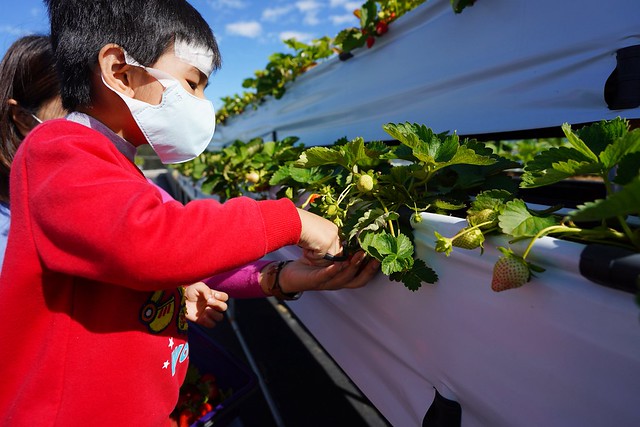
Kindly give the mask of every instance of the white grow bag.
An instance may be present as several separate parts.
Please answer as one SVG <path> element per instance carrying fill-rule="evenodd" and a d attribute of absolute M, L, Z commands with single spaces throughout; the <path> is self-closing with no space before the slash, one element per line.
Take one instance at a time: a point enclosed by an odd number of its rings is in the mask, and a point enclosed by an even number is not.
<path fill-rule="evenodd" d="M 415 122 L 426 125 L 437 131 L 456 131 L 463 136 L 560 126 L 564 122 L 576 124 L 615 118 L 640 118 L 640 108 L 609 110 L 604 98 L 605 82 L 616 66 L 616 51 L 640 43 L 640 0 L 480 0 L 457 16 L 453 13 L 449 0 L 429 0 L 391 24 L 389 32 L 377 40 L 372 49 L 357 48 L 352 59 L 341 61 L 335 57 L 306 72 L 290 85 L 281 100 L 269 99 L 256 110 L 250 110 L 217 127 L 210 149 L 216 149 L 237 140 L 247 141 L 258 136 L 270 140 L 275 132 L 278 139 L 297 135 L 306 146 L 331 144 L 341 137 L 362 137 L 368 141 L 390 139 L 381 127 L 388 122 Z"/>
<path fill-rule="evenodd" d="M 548 237 L 538 240 L 528 258 L 547 269 L 522 288 L 496 293 L 490 287 L 492 268 L 499 255 L 495 245 L 507 245 L 506 237 L 489 237 L 484 254 L 456 248 L 450 257 L 434 251 L 434 229 L 445 235 L 452 235 L 466 224 L 463 219 L 425 213 L 415 232 L 417 252 L 439 275 L 438 283 L 413 292 L 379 274 L 373 282 L 361 289 L 330 292 L 309 292 L 287 305 L 393 426 L 419 426 L 434 398 L 435 388 L 445 397 L 461 403 L 463 426 L 547 426 L 640 426 L 640 310 L 631 294 L 601 286 L 582 277 L 577 269 L 583 245 Z M 297 257 L 298 248 L 285 248 L 276 253 L 278 258 Z M 516 251 L 524 249 L 524 243 L 511 245 Z"/>

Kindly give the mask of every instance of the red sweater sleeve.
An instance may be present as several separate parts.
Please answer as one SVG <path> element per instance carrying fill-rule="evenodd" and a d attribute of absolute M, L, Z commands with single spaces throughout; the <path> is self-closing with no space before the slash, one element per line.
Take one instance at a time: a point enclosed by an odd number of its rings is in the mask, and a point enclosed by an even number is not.
<path fill-rule="evenodd" d="M 248 198 L 236 198 L 222 204 L 212 200 L 197 200 L 184 205 L 178 202 L 163 203 L 160 193 L 102 134 L 81 125 L 62 120 L 48 122 L 34 130 L 20 148 L 14 161 L 14 179 L 20 181 L 16 188 L 28 205 L 34 243 L 45 267 L 56 272 L 143 290 L 155 290 L 192 282 L 251 262 L 280 247 L 298 242 L 301 228 L 299 217 L 293 203 L 285 199 L 258 202 Z"/>

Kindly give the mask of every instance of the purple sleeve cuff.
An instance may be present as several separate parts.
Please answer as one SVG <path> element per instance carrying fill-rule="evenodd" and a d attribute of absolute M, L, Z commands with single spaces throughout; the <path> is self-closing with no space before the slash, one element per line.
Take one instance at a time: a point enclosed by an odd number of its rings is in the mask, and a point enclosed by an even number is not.
<path fill-rule="evenodd" d="M 203 281 L 211 288 L 225 292 L 231 297 L 236 298 L 262 298 L 266 297 L 259 283 L 260 272 L 264 266 L 274 261 L 269 261 L 259 260 L 236 269 L 207 278 Z"/>

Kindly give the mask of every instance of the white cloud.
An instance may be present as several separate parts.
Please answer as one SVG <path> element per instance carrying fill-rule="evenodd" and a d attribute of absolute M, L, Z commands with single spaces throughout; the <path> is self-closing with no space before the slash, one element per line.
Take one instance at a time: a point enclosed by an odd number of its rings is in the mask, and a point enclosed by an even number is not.
<path fill-rule="evenodd" d="M 262 31 L 262 27 L 260 23 L 256 21 L 241 21 L 239 22 L 231 23 L 226 25 L 225 29 L 228 34 L 241 36 L 251 38 L 255 38 L 261 35 Z"/>
<path fill-rule="evenodd" d="M 330 0 L 330 7 L 334 8 L 339 7 L 349 11 L 352 11 L 361 7 L 363 3 L 360 1 L 338 0 Z"/>
<path fill-rule="evenodd" d="M 295 5 L 301 12 L 305 12 L 310 11 L 317 10 L 322 7 L 322 4 L 314 0 L 304 0 L 300 1 L 296 1 Z"/>
<path fill-rule="evenodd" d="M 290 5 L 288 6 L 279 7 L 271 8 L 266 8 L 262 13 L 262 20 L 267 21 L 271 21 L 271 22 L 275 21 L 282 16 L 290 12 L 294 7 Z"/>
<path fill-rule="evenodd" d="M 8 34 L 14 36 L 22 36 L 34 33 L 30 30 L 27 30 L 21 27 L 9 25 L 0 25 L 0 33 L 3 33 Z"/>
<path fill-rule="evenodd" d="M 222 9 L 226 8 L 237 9 L 242 9 L 247 7 L 249 5 L 245 1 L 241 0 L 206 0 L 207 4 L 214 9 Z"/>
<path fill-rule="evenodd" d="M 310 25 L 317 25 L 320 21 L 318 17 L 318 12 L 323 6 L 322 4 L 314 0 L 304 0 L 295 2 L 295 6 L 303 15 L 303 23 Z"/>
<path fill-rule="evenodd" d="M 337 26 L 342 25 L 346 23 L 351 23 L 355 26 L 358 22 L 357 18 L 352 14 L 345 14 L 343 15 L 333 15 L 329 16 L 329 18 L 333 25 Z"/>
<path fill-rule="evenodd" d="M 307 44 L 313 40 L 314 38 L 313 34 L 294 31 L 284 31 L 279 34 L 280 41 L 281 40 L 295 39 L 299 41 Z"/>

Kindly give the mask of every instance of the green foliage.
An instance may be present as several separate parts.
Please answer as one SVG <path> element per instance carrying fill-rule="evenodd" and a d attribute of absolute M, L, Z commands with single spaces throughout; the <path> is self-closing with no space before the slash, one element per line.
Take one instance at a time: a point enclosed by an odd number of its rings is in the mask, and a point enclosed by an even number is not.
<path fill-rule="evenodd" d="M 521 186 L 525 188 L 539 187 L 553 184 L 568 178 L 584 175 L 592 175 L 603 181 L 607 193 L 606 198 L 586 202 L 564 216 L 557 214 L 553 207 L 545 212 L 535 212 L 521 200 L 512 198 L 507 193 L 489 192 L 480 194 L 467 212 L 467 219 L 470 225 L 478 224 L 480 212 L 496 214 L 498 218 L 499 232 L 516 240 L 531 239 L 522 257 L 523 261 L 531 250 L 535 241 L 542 236 L 564 237 L 586 243 L 590 242 L 607 243 L 627 248 L 633 251 L 640 251 L 640 230 L 627 222 L 628 216 L 639 216 L 640 209 L 640 128 L 630 131 L 628 122 L 618 118 L 592 124 L 577 131 L 572 130 L 570 125 L 564 124 L 562 128 L 567 139 L 567 146 L 554 146 L 542 151 L 525 163 Z M 452 250 L 451 240 L 436 233 L 436 250 L 449 254 Z M 589 228 L 576 225 L 587 221 L 600 221 L 599 225 Z M 496 232 L 495 228 L 483 232 Z"/>
<path fill-rule="evenodd" d="M 326 36 L 306 44 L 294 39 L 285 40 L 284 43 L 293 53 L 274 53 L 269 57 L 269 61 L 263 70 L 256 71 L 253 77 L 243 80 L 243 87 L 250 90 L 238 95 L 221 98 L 223 105 L 216 113 L 217 124 L 224 124 L 228 119 L 249 109 L 255 109 L 269 97 L 280 98 L 285 94 L 288 84 L 321 61 L 336 54 L 348 54 L 355 49 L 365 46 L 368 39 L 374 40 L 387 32 L 389 24 L 426 1 L 424 0 L 368 0 L 352 13 L 359 18 L 360 26 L 343 29 L 333 38 Z M 452 0 L 452 9 L 459 14 L 464 8 L 473 4 L 476 0 Z"/>
<path fill-rule="evenodd" d="M 269 182 L 278 171 L 280 165 L 296 159 L 305 147 L 296 144 L 299 138 L 291 137 L 278 141 L 271 141 L 265 142 L 259 137 L 248 142 L 236 141 L 219 152 L 207 152 L 192 161 L 173 166 L 181 173 L 200 185 L 203 193 L 218 195 L 221 201 L 249 193 L 258 194 L 267 197 L 264 193 L 270 188 Z"/>
<path fill-rule="evenodd" d="M 331 220 L 339 226 L 350 251 L 361 249 L 382 262 L 382 271 L 393 280 L 402 281 L 407 288 L 416 290 L 422 282 L 434 283 L 438 277 L 424 262 L 416 263 L 410 229 L 403 221 L 409 212 L 419 213 L 427 211 L 448 213 L 465 208 L 473 195 L 481 189 L 480 184 L 468 185 L 463 192 L 455 183 L 457 174 L 453 167 L 459 165 L 484 167 L 510 163 L 492 154 L 484 145 L 472 140 L 462 140 L 455 134 L 435 133 L 424 125 L 408 123 L 397 124 L 389 123 L 382 128 L 398 141 L 397 145 L 389 146 L 380 142 L 365 143 L 361 137 L 350 141 L 342 140 L 329 147 L 311 147 L 302 152 L 297 161 L 280 169 L 272 183 L 282 185 L 281 194 L 287 194 L 295 200 L 304 192 L 314 195 L 313 200 L 305 204 L 310 210 Z M 301 182 L 299 170 L 313 170 L 313 181 Z M 483 169 L 486 174 L 498 174 L 500 169 Z"/>
<path fill-rule="evenodd" d="M 278 186 L 278 195 L 288 197 L 298 204 L 334 222 L 340 229 L 349 253 L 361 249 L 381 262 L 383 273 L 414 292 L 424 283 L 435 283 L 439 278 L 424 260 L 416 259 L 409 220 L 419 223 L 421 211 L 466 216 L 467 224 L 451 237 L 436 232 L 435 250 L 452 256 L 454 247 L 482 251 L 485 237 L 492 234 L 504 234 L 515 240 L 529 239 L 528 247 L 520 257 L 530 271 L 543 271 L 525 260 L 537 238 L 548 235 L 584 242 L 610 243 L 640 252 L 640 228 L 627 222 L 627 217 L 640 215 L 640 130 L 629 130 L 628 121 L 618 119 L 593 124 L 575 131 L 568 125 L 563 126 L 567 145 L 551 145 L 525 163 L 521 187 L 534 187 L 548 185 L 579 174 L 591 174 L 604 181 L 607 192 L 605 199 L 588 201 L 567 214 L 559 215 L 557 206 L 537 212 L 516 196 L 512 181 L 504 172 L 513 168 L 515 163 L 494 153 L 488 145 L 469 139 L 460 139 L 456 134 L 438 133 L 423 125 L 412 123 L 388 123 L 382 127 L 397 143 L 387 144 L 379 141 L 365 142 L 363 138 L 341 139 L 330 146 L 304 147 L 296 144 L 296 137 L 271 143 L 257 139 L 244 143 L 238 141 L 218 153 L 207 153 L 190 162 L 175 166 L 178 170 L 224 200 L 247 192 L 260 193 Z M 578 226 L 585 221 L 601 221 L 594 227 Z"/>
<path fill-rule="evenodd" d="M 331 39 L 327 36 L 312 41 L 309 45 L 293 39 L 285 40 L 285 45 L 291 49 L 293 53 L 275 53 L 271 55 L 265 69 L 256 71 L 253 78 L 248 78 L 243 81 L 243 87 L 253 92 L 245 92 L 241 95 L 222 98 L 223 106 L 217 111 L 216 118 L 218 124 L 224 124 L 229 117 L 243 112 L 250 108 L 256 108 L 268 97 L 281 98 L 285 93 L 287 84 L 295 80 L 300 74 L 317 65 L 319 61 L 329 57 L 334 54 L 331 44 Z"/>

